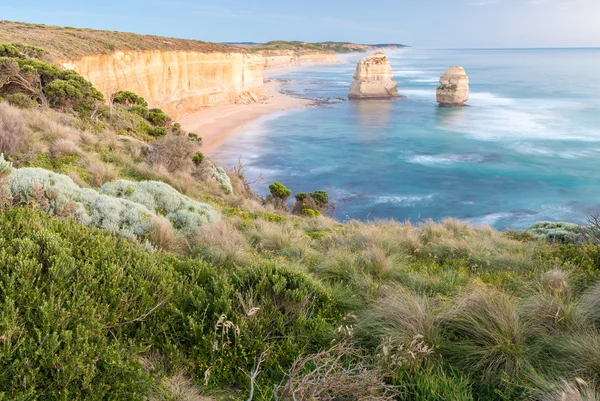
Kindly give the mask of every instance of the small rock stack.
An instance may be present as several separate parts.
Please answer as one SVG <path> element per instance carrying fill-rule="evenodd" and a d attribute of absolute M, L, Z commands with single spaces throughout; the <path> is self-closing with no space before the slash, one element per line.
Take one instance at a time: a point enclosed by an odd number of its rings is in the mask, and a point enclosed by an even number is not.
<path fill-rule="evenodd" d="M 437 101 L 441 107 L 462 107 L 469 98 L 469 79 L 463 67 L 453 66 L 448 69 L 440 78 L 440 85 L 437 89 L 436 93 L 437 97 Z"/>
<path fill-rule="evenodd" d="M 354 77 L 354 82 L 352 83 L 348 97 L 352 99 L 386 98 L 397 97 L 399 96 L 396 83 L 392 80 L 393 72 L 386 54 L 382 52 L 379 52 L 359 60 Z"/>

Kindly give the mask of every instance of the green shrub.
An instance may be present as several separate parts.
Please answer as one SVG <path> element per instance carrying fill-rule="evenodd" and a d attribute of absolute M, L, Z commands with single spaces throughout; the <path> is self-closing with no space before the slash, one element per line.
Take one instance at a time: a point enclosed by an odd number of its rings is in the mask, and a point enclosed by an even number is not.
<path fill-rule="evenodd" d="M 202 142 L 202 137 L 200 137 L 196 134 L 191 132 L 189 133 L 188 134 L 188 138 L 196 142 Z"/>
<path fill-rule="evenodd" d="M 309 195 L 308 194 L 304 192 L 300 192 L 295 195 L 295 199 L 300 202 L 304 201 Z"/>
<path fill-rule="evenodd" d="M 23 93 L 14 93 L 6 95 L 6 101 L 13 106 L 21 108 L 31 108 L 39 105 L 27 95 Z"/>
<path fill-rule="evenodd" d="M 11 374 L 0 375 L 0 387 L 6 399 L 93 399 L 144 400 L 162 374 L 186 370 L 196 383 L 207 381 L 210 388 L 231 389 L 241 397 L 248 392 L 248 373 L 253 370 L 260 354 L 266 355 L 256 385 L 261 390 L 254 395 L 257 400 L 271 400 L 274 386 L 280 383 L 293 361 L 303 353 L 314 353 L 327 347 L 341 311 L 328 293 L 303 274 L 267 264 L 233 270 L 219 269 L 197 260 L 178 259 L 163 253 L 150 252 L 102 231 L 55 219 L 29 209 L 11 209 L 0 215 L 0 284 L 0 326 L 2 342 L 0 349 L 0 369 Z M 161 358 L 145 370 L 139 361 L 157 354 L 157 350 Z"/>
<path fill-rule="evenodd" d="M 38 101 L 44 106 L 50 105 L 55 108 L 82 111 L 89 111 L 97 101 L 103 101 L 103 95 L 93 87 L 91 83 L 76 72 L 71 70 L 62 70 L 58 66 L 46 63 L 34 58 L 20 58 L 0 57 L 0 66 L 7 83 L 0 88 L 0 93 L 6 94 L 15 93 L 22 93 Z"/>
<path fill-rule="evenodd" d="M 311 196 L 320 207 L 322 207 L 328 204 L 329 202 L 329 197 L 327 192 L 320 190 L 318 190 L 310 194 Z"/>
<path fill-rule="evenodd" d="M 19 58 L 37 58 L 41 57 L 46 54 L 46 51 L 41 48 L 33 46 L 23 44 L 19 43 L 0 43 L 0 57 Z"/>
<path fill-rule="evenodd" d="M 169 116 L 162 111 L 163 110 L 156 108 L 154 108 L 149 110 L 147 118 L 153 125 L 163 127 L 167 125 L 167 124 L 170 120 Z"/>
<path fill-rule="evenodd" d="M 149 127 L 148 132 L 147 130 L 148 135 L 155 137 L 162 137 L 167 135 L 168 133 L 167 129 L 165 127 L 161 127 L 158 126 L 154 127 Z"/>
<path fill-rule="evenodd" d="M 538 222 L 527 229 L 526 231 L 532 234 L 535 239 L 547 240 L 553 243 L 565 243 L 580 244 L 585 243 L 587 239 L 585 234 L 586 228 L 577 224 L 560 222 Z"/>
<path fill-rule="evenodd" d="M 166 268 L 163 259 L 140 251 L 138 247 L 97 230 L 90 230 L 73 222 L 60 222 L 28 209 L 14 209 L 1 214 L 0 219 L 3 229 L 0 235 L 0 285 L 3 289 L 0 299 L 0 329 L 3 345 L 0 349 L 0 369 L 11 374 L 0 375 L 0 388 L 5 399 L 143 399 L 152 380 L 142 367 L 136 354 L 141 349 L 128 341 L 120 341 L 115 338 L 142 311 L 149 311 L 172 293 L 171 284 L 175 284 L 172 269 Z"/>
<path fill-rule="evenodd" d="M 308 208 L 306 205 L 303 205 L 302 211 L 302 215 L 310 217 L 317 217 L 321 215 L 321 212 L 318 210 Z"/>
<path fill-rule="evenodd" d="M 145 119 L 148 119 L 148 114 L 149 112 L 146 106 L 134 104 L 128 108 L 128 111 L 137 114 Z"/>
<path fill-rule="evenodd" d="M 113 103 L 118 104 L 129 106 L 141 106 L 147 109 L 148 105 L 144 98 L 132 92 L 128 91 L 120 91 L 112 94 Z"/>
<path fill-rule="evenodd" d="M 205 157 L 203 153 L 201 152 L 196 152 L 193 157 L 192 160 L 195 165 L 198 166 L 204 161 Z"/>
<path fill-rule="evenodd" d="M 289 198 L 290 195 L 291 197 L 292 192 L 279 182 L 275 182 L 275 183 L 269 185 L 269 189 L 272 196 L 281 199 L 285 199 Z"/>

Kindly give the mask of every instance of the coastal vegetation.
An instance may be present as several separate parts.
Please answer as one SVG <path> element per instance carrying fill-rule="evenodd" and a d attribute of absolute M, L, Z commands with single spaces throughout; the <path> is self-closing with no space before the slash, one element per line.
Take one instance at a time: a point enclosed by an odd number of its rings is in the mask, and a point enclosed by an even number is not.
<path fill-rule="evenodd" d="M 6 21 L 0 21 L 0 41 L 10 43 L 19 42 L 45 49 L 45 59 L 64 60 L 91 55 L 106 54 L 112 53 L 116 50 L 170 50 L 212 52 L 239 52 L 244 50 L 237 47 L 229 46 L 224 44 L 182 39 L 104 30 L 95 30 L 87 28 L 63 27 L 48 25 Z"/>
<path fill-rule="evenodd" d="M 317 400 L 592 400 L 600 397 L 600 255 L 593 224 L 586 228 L 544 222 L 525 232 L 478 227 L 453 219 L 415 223 L 390 221 L 336 221 L 325 216 L 332 203 L 327 193 L 315 187 L 294 195 L 282 182 L 273 183 L 265 200 L 254 193 L 245 180 L 243 164 L 225 172 L 201 152 L 202 141 L 132 92 L 118 92 L 106 101 L 81 75 L 63 71 L 43 57 L 51 50 L 12 44 L 0 45 L 4 62 L 20 69 L 4 70 L 0 88 L 0 255 L 0 399 L 13 400 Z M 14 84 L 20 75 L 33 85 Z"/>
<path fill-rule="evenodd" d="M 407 47 L 405 45 L 397 44 L 375 45 L 358 44 L 347 42 L 335 42 L 331 41 L 325 42 L 313 42 L 315 43 L 296 41 L 271 41 L 263 44 L 247 45 L 245 47 L 254 52 L 260 52 L 279 51 L 283 50 L 299 52 L 313 51 L 320 52 L 351 53 L 373 51 L 381 47 L 394 48 L 398 49 Z"/>

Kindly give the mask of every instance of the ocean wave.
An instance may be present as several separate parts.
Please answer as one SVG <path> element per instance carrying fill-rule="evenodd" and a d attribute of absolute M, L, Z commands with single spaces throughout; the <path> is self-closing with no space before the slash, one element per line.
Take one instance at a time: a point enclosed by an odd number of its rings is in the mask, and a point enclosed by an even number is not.
<path fill-rule="evenodd" d="M 600 150 L 597 148 L 585 150 L 579 150 L 577 151 L 573 150 L 569 151 L 548 149 L 547 147 L 542 146 L 531 143 L 521 143 L 516 143 L 510 146 L 511 149 L 522 154 L 528 155 L 568 159 L 578 159 L 592 156 Z"/>
<path fill-rule="evenodd" d="M 512 98 L 503 97 L 489 92 L 471 92 L 469 95 L 469 99 L 468 104 L 472 106 L 482 105 L 491 106 L 507 106 L 515 104 L 516 100 Z"/>
<path fill-rule="evenodd" d="M 582 214 L 567 205 L 553 204 L 544 204 L 532 209 L 522 210 L 511 212 L 500 212 L 490 213 L 469 219 L 469 223 L 476 226 L 494 226 L 501 229 L 508 227 L 519 229 L 525 229 L 539 221 L 579 221 L 581 224 L 585 219 Z"/>
<path fill-rule="evenodd" d="M 392 195 L 383 195 L 374 197 L 373 202 L 371 202 L 375 205 L 384 204 L 393 204 L 397 206 L 406 207 L 413 207 L 423 202 L 430 201 L 434 198 L 435 194 L 430 194 L 425 196 L 411 195 L 406 196 Z"/>
<path fill-rule="evenodd" d="M 452 154 L 430 155 L 419 155 L 410 157 L 406 159 L 407 162 L 415 164 L 419 164 L 432 167 L 452 165 L 458 163 L 483 163 L 491 159 L 490 157 L 482 154 L 474 153 L 467 153 L 465 154 Z"/>
<path fill-rule="evenodd" d="M 515 213 L 509 212 L 499 212 L 497 213 L 491 213 L 469 219 L 469 224 L 476 226 L 494 226 L 502 220 L 509 219 L 515 215 Z"/>

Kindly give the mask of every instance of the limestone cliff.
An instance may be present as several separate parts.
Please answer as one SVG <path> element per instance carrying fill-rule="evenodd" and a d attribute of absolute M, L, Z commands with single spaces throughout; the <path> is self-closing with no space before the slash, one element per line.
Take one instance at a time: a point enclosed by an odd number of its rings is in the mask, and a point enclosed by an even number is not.
<path fill-rule="evenodd" d="M 337 55 L 333 52 L 309 52 L 301 53 L 291 50 L 283 50 L 281 51 L 268 51 L 257 53 L 264 57 L 265 68 L 283 68 L 293 66 L 328 63 L 337 63 Z"/>
<path fill-rule="evenodd" d="M 336 62 L 334 50 L 310 46 L 276 47 L 269 49 L 260 49 L 199 41 L 111 31 L 104 31 L 0 21 L 0 42 L 17 42 L 39 47 L 45 50 L 45 61 L 58 63 L 66 68 L 77 70 L 108 98 L 113 93 L 120 90 L 132 91 L 145 98 L 151 107 L 161 107 L 175 119 L 204 107 L 224 104 L 260 102 L 266 94 L 263 84 L 263 73 L 265 68 L 294 66 L 307 64 Z M 263 57 L 261 50 L 266 52 Z"/>
<path fill-rule="evenodd" d="M 216 52 L 206 53 L 191 51 L 134 51 L 130 50 L 86 57 L 62 63 L 65 68 L 74 69 L 91 81 L 94 86 L 107 96 L 119 90 L 129 90 L 145 98 L 152 107 L 159 107 L 175 118 L 179 117 L 202 108 L 216 105 L 259 101 L 265 94 L 263 83 L 264 60 L 261 56 L 241 52 L 237 53 L 226 53 Z"/>
<path fill-rule="evenodd" d="M 376 98 L 386 98 L 399 96 L 396 83 L 392 80 L 393 72 L 386 54 L 379 52 L 359 60 L 354 77 L 354 81 L 351 86 L 349 94 L 349 98 L 353 99 Z"/>
<path fill-rule="evenodd" d="M 243 51 L 235 52 L 209 52 L 152 50 L 144 51 L 126 50 L 108 54 L 90 55 L 61 63 L 65 68 L 76 70 L 87 79 L 108 98 L 111 94 L 121 90 L 131 91 L 145 98 L 151 107 L 159 107 L 175 119 L 205 107 L 226 104 L 260 102 L 267 95 L 263 85 L 263 75 L 265 68 L 283 67 L 322 63 L 332 63 L 336 61 L 335 53 L 318 52 L 301 54 L 285 51 L 268 55 L 254 54 Z"/>
<path fill-rule="evenodd" d="M 464 106 L 465 102 L 469 100 L 469 79 L 463 67 L 454 66 L 449 68 L 440 78 L 440 85 L 437 89 L 436 93 L 437 101 L 441 107 L 459 107 Z"/>

